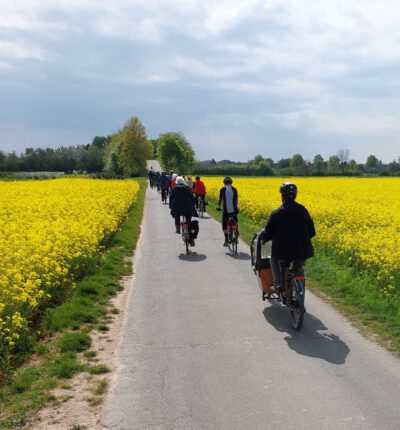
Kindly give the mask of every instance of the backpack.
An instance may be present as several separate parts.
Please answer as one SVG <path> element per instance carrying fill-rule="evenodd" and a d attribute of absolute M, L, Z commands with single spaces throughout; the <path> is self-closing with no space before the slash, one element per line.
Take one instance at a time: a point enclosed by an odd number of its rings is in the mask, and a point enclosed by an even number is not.
<path fill-rule="evenodd" d="M 195 239 L 198 237 L 199 229 L 199 225 L 198 220 L 193 220 L 190 222 L 189 231 L 189 235 L 191 239 Z"/>

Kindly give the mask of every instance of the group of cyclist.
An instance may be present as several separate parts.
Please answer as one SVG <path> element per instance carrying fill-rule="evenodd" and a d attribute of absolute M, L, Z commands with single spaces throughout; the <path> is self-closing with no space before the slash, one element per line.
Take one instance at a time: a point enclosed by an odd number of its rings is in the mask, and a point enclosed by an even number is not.
<path fill-rule="evenodd" d="M 273 211 L 269 217 L 260 238 L 265 242 L 272 241 L 271 256 L 271 266 L 275 291 L 283 288 L 283 283 L 281 266 L 282 262 L 292 262 L 292 269 L 296 275 L 303 275 L 305 261 L 314 255 L 311 239 L 316 235 L 313 220 L 305 207 L 296 202 L 297 192 L 297 186 L 291 182 L 286 182 L 281 185 L 279 190 L 281 195 L 282 205 Z M 165 189 L 170 195 L 169 205 L 172 216 L 175 220 L 176 233 L 180 233 L 180 216 L 185 217 L 186 223 L 190 224 L 192 218 L 198 216 L 197 209 L 201 198 L 205 204 L 206 188 L 204 183 L 198 175 L 193 182 L 190 176 L 186 177 L 172 173 L 161 172 L 159 183 L 161 190 Z M 224 241 L 223 246 L 228 246 L 227 223 L 230 216 L 238 223 L 239 206 L 238 190 L 232 186 L 232 177 L 226 176 L 223 181 L 224 186 L 220 189 L 217 209 L 222 210 L 222 228 L 224 235 Z M 190 240 L 191 247 L 195 245 L 194 239 Z"/>

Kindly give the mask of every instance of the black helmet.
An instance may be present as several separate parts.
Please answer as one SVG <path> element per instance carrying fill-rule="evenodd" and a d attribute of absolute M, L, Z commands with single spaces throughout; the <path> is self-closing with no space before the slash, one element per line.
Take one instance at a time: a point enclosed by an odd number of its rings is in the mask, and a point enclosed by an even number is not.
<path fill-rule="evenodd" d="M 226 184 L 232 184 L 232 182 L 233 182 L 231 177 L 228 176 L 224 178 L 223 183 Z"/>
<path fill-rule="evenodd" d="M 200 176 L 196 176 L 195 178 L 196 180 L 200 180 Z"/>
<path fill-rule="evenodd" d="M 290 182 L 284 182 L 280 187 L 280 193 L 286 198 L 295 199 L 297 195 L 297 187 L 294 183 Z"/>

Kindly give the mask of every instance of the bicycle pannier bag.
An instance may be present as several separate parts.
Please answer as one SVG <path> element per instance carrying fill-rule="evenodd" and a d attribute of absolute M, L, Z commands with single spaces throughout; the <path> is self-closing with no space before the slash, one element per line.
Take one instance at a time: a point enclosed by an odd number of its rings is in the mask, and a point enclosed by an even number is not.
<path fill-rule="evenodd" d="M 198 237 L 199 229 L 199 224 L 197 220 L 193 220 L 190 222 L 189 231 L 189 235 L 191 239 L 195 239 Z"/>

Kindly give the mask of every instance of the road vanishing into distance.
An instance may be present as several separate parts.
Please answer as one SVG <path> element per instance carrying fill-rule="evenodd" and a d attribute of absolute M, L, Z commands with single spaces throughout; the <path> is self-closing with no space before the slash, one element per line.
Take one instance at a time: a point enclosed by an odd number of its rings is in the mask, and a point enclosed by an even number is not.
<path fill-rule="evenodd" d="M 135 273 L 127 305 L 124 328 L 118 353 L 119 366 L 114 384 L 102 411 L 101 423 L 106 428 L 122 430 L 179 430 L 202 430 L 327 429 L 398 430 L 400 426 L 400 362 L 374 343 L 365 339 L 341 315 L 310 293 L 306 293 L 307 313 L 300 333 L 291 328 L 287 309 L 276 304 L 262 301 L 256 278 L 252 271 L 248 246 L 241 243 L 238 256 L 232 257 L 222 245 L 223 237 L 220 224 L 207 216 L 200 220 L 200 233 L 192 255 L 186 256 L 182 239 L 176 232 L 167 205 L 162 205 L 158 191 L 148 189 L 142 232 L 135 259 Z"/>

